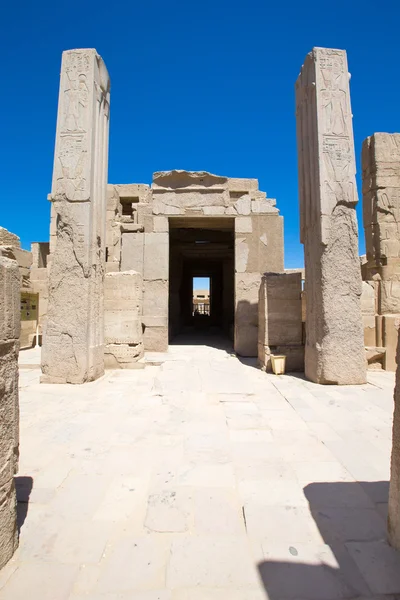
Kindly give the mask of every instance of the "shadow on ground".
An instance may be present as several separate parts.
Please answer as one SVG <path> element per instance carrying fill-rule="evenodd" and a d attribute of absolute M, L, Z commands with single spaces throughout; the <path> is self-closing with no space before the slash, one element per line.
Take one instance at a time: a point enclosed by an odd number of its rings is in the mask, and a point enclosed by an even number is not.
<path fill-rule="evenodd" d="M 389 546 L 386 540 L 386 519 L 383 511 L 376 509 L 384 507 L 388 497 L 388 481 L 373 482 L 355 482 L 313 483 L 306 486 L 304 492 L 309 504 L 309 508 L 323 540 L 320 544 L 296 543 L 293 531 L 294 544 L 280 544 L 278 540 L 267 540 L 262 544 L 265 560 L 258 565 L 259 573 L 269 600 L 297 599 L 306 600 L 336 600 L 340 598 L 370 598 L 385 595 L 385 600 L 400 599 L 400 555 Z"/>
<path fill-rule="evenodd" d="M 18 476 L 14 478 L 16 490 L 17 502 L 17 523 L 19 534 L 24 523 L 28 513 L 29 501 L 30 496 L 33 486 L 33 481 L 32 477 L 26 476 Z"/>

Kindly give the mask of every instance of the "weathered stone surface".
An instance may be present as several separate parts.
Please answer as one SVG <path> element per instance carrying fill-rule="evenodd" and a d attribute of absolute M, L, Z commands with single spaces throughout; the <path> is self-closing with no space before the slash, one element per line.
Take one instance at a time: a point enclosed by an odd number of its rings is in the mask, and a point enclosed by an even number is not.
<path fill-rule="evenodd" d="M 168 233 L 144 233 L 144 268 L 143 275 L 145 280 L 154 280 L 158 279 L 163 280 L 168 280 L 169 262 L 169 238 Z"/>
<path fill-rule="evenodd" d="M 121 254 L 121 271 L 128 271 L 133 270 L 139 272 L 143 277 L 144 269 L 144 233 L 122 233 Z"/>
<path fill-rule="evenodd" d="M 110 368 L 135 368 L 135 363 L 141 360 L 144 354 L 142 327 L 143 297 L 143 284 L 141 274 L 134 271 L 110 273 L 105 275 L 104 296 L 105 314 L 104 318 L 105 356 L 105 367 Z"/>
<path fill-rule="evenodd" d="M 394 371 L 396 367 L 397 328 L 400 317 L 400 235 L 399 231 L 400 211 L 400 134 L 376 133 L 364 141 L 362 150 L 363 186 L 363 215 L 367 255 L 362 266 L 363 276 L 374 291 L 374 306 L 375 322 L 381 324 L 381 328 L 375 327 L 376 345 L 382 344 L 385 349 L 383 360 L 383 365 L 386 370 Z M 372 344 L 370 334 L 368 341 Z"/>
<path fill-rule="evenodd" d="M 15 494 L 14 478 L 18 465 L 19 443 L 18 367 L 18 361 L 20 326 L 20 279 L 17 261 L 0 256 L 0 396 L 1 408 L 0 433 L 0 569 L 11 558 L 18 544 L 16 492 Z"/>
<path fill-rule="evenodd" d="M 271 370 L 270 354 L 286 354 L 286 370 L 304 370 L 304 349 L 302 341 L 301 273 L 266 273 L 262 278 L 259 292 L 258 321 L 258 337 L 259 363 L 269 371 Z"/>
<path fill-rule="evenodd" d="M 307 378 L 319 383 L 360 384 L 366 382 L 366 368 L 361 311 L 361 278 L 358 251 L 358 237 L 355 207 L 357 202 L 354 148 L 346 51 L 316 47 L 307 57 L 296 84 L 297 126 L 299 173 L 301 240 L 304 245 L 306 274 L 305 289 L 307 300 L 305 371 Z"/>
<path fill-rule="evenodd" d="M 235 350 L 239 355 L 248 357 L 257 356 L 258 330 L 258 299 L 261 275 L 257 273 L 236 273 L 235 278 L 235 331 L 234 346 Z"/>
<path fill-rule="evenodd" d="M 42 361 L 43 381 L 81 383 L 95 379 L 104 373 L 103 290 L 105 264 L 105 242 L 104 238 L 107 196 L 107 176 L 109 97 L 110 82 L 104 62 L 93 48 L 64 51 L 62 61 L 55 155 L 51 199 L 57 219 L 57 240 L 50 268 L 48 316 L 42 351 Z"/>
<path fill-rule="evenodd" d="M 168 327 L 160 326 L 145 326 L 143 336 L 145 351 L 163 352 L 167 351 L 168 347 Z"/>
<path fill-rule="evenodd" d="M 2 227 L 0 227 L 0 246 L 9 246 L 15 248 L 20 248 L 20 238 L 15 234 Z"/>
<path fill-rule="evenodd" d="M 388 527 L 389 541 L 393 547 L 400 551 L 400 345 L 398 342 L 397 351 L 397 359 L 396 384 L 394 394 L 394 413 L 393 420 L 392 443 L 391 470 L 388 511 Z"/>

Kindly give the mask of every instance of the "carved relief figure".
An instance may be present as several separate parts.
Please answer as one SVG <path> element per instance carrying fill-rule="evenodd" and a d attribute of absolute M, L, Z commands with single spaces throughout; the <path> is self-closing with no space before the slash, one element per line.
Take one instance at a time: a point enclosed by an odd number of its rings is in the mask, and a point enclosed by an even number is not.
<path fill-rule="evenodd" d="M 324 132 L 334 135 L 340 136 L 349 134 L 346 122 L 348 116 L 346 92 L 346 80 L 347 74 L 344 70 L 344 65 L 340 58 L 334 55 L 327 59 L 321 59 L 321 73 L 323 84 L 321 91 L 322 103 L 324 115 Z"/>
<path fill-rule="evenodd" d="M 344 138 L 337 138 L 325 136 L 323 146 L 323 155 L 325 171 L 325 191 L 330 199 L 330 204 L 332 208 L 339 202 L 344 202 L 350 204 L 355 204 L 357 199 L 354 182 L 354 173 L 350 141 Z"/>
<path fill-rule="evenodd" d="M 69 200 L 83 200 L 87 198 L 85 170 L 87 159 L 87 151 L 85 147 L 85 140 L 84 136 L 70 136 L 61 136 L 58 158 L 60 167 L 57 179 L 57 194 L 65 194 Z"/>

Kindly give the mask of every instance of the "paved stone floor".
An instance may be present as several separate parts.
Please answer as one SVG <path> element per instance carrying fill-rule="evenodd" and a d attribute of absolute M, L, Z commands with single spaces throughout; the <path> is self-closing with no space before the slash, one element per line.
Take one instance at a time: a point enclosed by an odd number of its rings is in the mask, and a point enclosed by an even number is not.
<path fill-rule="evenodd" d="M 258 600 L 335 600 L 341 598 L 391 597 L 400 592 L 400 557 L 385 542 L 394 374 L 370 372 L 368 385 L 356 387 L 323 387 L 304 381 L 301 377 L 265 375 L 249 361 L 240 361 L 221 347 L 172 345 L 163 364 L 136 371 L 109 371 L 102 380 L 83 386 L 39 385 L 38 349 L 21 353 L 21 461 L 17 482 L 21 531 L 19 551 L 0 574 L 0 600 Z"/>

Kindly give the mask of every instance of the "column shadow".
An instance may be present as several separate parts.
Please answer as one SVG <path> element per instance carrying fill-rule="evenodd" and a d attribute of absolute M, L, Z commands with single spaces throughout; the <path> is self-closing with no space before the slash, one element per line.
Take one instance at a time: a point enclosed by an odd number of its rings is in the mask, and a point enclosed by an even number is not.
<path fill-rule="evenodd" d="M 262 541 L 264 560 L 258 564 L 259 575 L 269 600 L 336 600 L 340 598 L 363 599 L 389 594 L 385 599 L 400 600 L 400 554 L 390 547 L 386 540 L 387 531 L 386 518 L 380 509 L 387 502 L 389 483 L 385 481 L 372 482 L 348 482 L 314 483 L 305 486 L 304 492 L 309 504 L 309 509 L 322 538 L 320 542 L 296 543 L 296 533 L 293 531 L 293 544 L 280 544 L 279 539 Z"/>
<path fill-rule="evenodd" d="M 14 479 L 16 491 L 17 501 L 17 520 L 18 532 L 20 533 L 22 527 L 25 521 L 26 517 L 28 513 L 30 495 L 33 487 L 33 478 L 29 476 L 16 476 Z"/>

